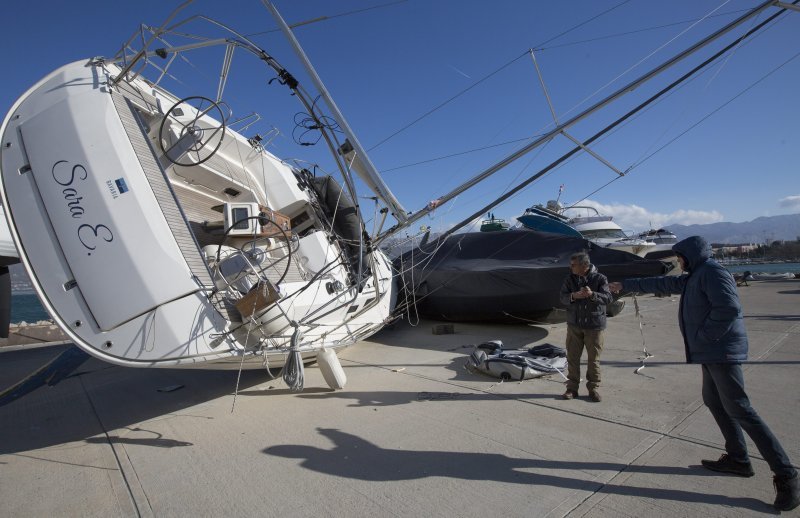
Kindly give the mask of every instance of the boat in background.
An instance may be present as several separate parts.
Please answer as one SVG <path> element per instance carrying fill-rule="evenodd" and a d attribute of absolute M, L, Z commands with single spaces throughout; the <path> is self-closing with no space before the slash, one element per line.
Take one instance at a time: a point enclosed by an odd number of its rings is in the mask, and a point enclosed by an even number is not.
<path fill-rule="evenodd" d="M 678 242 L 677 236 L 669 230 L 662 228 L 657 229 L 653 229 L 640 233 L 637 237 L 655 245 L 647 253 L 645 257 L 653 259 L 667 259 L 675 256 L 673 249 L 674 244 Z"/>
<path fill-rule="evenodd" d="M 601 215 L 593 206 L 575 206 L 565 207 L 555 200 L 549 200 L 546 206 L 536 205 L 527 209 L 517 220 L 528 229 L 545 232 L 550 232 L 583 237 L 602 247 L 623 251 L 643 257 L 656 245 L 643 239 L 629 236 L 617 224 L 612 221 L 612 216 Z M 576 210 L 584 210 L 591 213 L 585 216 L 571 216 L 567 213 Z"/>
<path fill-rule="evenodd" d="M 487 219 L 481 221 L 480 232 L 486 232 L 505 231 L 510 228 L 510 224 L 503 219 L 495 218 L 494 214 L 489 213 Z"/>
<path fill-rule="evenodd" d="M 667 274 L 672 266 L 661 261 L 644 259 L 633 254 L 598 245 L 583 238 L 548 232 L 539 232 L 523 229 L 512 229 L 505 232 L 477 232 L 451 235 L 443 240 L 433 240 L 420 248 L 406 253 L 394 260 L 395 268 L 400 271 L 403 302 L 399 307 L 415 307 L 419 315 L 433 319 L 470 322 L 475 321 L 516 323 L 564 321 L 564 308 L 559 299 L 561 285 L 569 270 L 569 259 L 573 253 L 588 251 L 592 263 L 612 282 L 628 278 L 647 277 Z M 620 312 L 622 300 L 608 311 L 612 315 Z"/>
<path fill-rule="evenodd" d="M 547 232 L 576 237 L 584 237 L 577 230 L 570 226 L 568 218 L 555 211 L 552 211 L 547 208 L 540 205 L 536 205 L 527 209 L 517 220 L 526 228 L 534 231 Z"/>

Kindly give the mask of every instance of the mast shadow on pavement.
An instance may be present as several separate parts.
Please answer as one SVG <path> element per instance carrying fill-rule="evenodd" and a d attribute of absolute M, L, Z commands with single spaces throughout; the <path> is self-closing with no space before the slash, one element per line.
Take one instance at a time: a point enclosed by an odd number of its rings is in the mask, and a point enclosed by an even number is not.
<path fill-rule="evenodd" d="M 331 450 L 305 445 L 281 445 L 264 448 L 262 452 L 267 455 L 300 460 L 301 466 L 312 471 L 329 475 L 367 481 L 384 482 L 440 477 L 455 479 L 490 481 L 562 488 L 644 498 L 721 505 L 763 512 L 773 509 L 758 499 L 676 489 L 629 486 L 594 481 L 588 473 L 593 471 L 636 472 L 668 476 L 719 476 L 697 466 L 684 467 L 630 465 L 619 463 L 563 461 L 509 457 L 501 454 L 445 451 L 424 451 L 384 449 L 355 435 L 335 429 L 319 428 L 319 432 L 333 443 Z M 574 476 L 543 474 L 543 470 L 575 471 Z"/>

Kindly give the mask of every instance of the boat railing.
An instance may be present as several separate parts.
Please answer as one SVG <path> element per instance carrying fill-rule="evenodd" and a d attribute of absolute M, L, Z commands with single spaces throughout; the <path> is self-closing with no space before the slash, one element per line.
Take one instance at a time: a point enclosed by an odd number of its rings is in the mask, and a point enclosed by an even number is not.
<path fill-rule="evenodd" d="M 549 209 L 541 205 L 536 205 L 526 209 L 526 212 L 551 217 L 565 222 L 569 221 L 569 218 L 559 213 Z"/>

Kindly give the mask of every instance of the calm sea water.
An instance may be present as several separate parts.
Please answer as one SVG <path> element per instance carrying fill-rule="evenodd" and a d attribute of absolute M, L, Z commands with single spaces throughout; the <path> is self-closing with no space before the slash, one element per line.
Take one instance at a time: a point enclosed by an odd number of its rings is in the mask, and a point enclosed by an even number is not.
<path fill-rule="evenodd" d="M 50 317 L 44 309 L 39 301 L 38 296 L 34 293 L 16 292 L 12 294 L 12 303 L 11 322 L 14 323 L 26 322 L 30 323 L 42 320 L 48 320 Z M 733 273 L 741 273 L 748 271 L 755 273 L 783 273 L 787 272 L 796 273 L 800 273 L 800 263 L 780 263 L 776 264 L 758 264 L 736 265 L 727 265 L 726 268 Z"/>
<path fill-rule="evenodd" d="M 771 264 L 753 264 L 731 265 L 724 265 L 731 273 L 742 273 L 746 271 L 753 273 L 800 273 L 800 263 L 773 263 Z"/>
<path fill-rule="evenodd" d="M 11 311 L 11 323 L 18 323 L 23 322 L 31 323 L 43 320 L 49 320 L 49 316 L 42 306 L 36 293 L 12 292 Z"/>

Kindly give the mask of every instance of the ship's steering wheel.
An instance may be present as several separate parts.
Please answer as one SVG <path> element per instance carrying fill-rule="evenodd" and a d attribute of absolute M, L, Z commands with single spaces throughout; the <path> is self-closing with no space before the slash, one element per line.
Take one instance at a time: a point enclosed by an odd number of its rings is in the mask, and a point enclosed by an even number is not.
<path fill-rule="evenodd" d="M 167 112 L 160 125 L 158 140 L 165 157 L 174 164 L 187 167 L 200 164 L 211 158 L 221 146 L 225 131 L 225 117 L 219 103 L 202 96 L 191 96 L 178 101 Z M 175 141 L 168 145 L 171 138 L 165 138 L 171 135 L 165 135 L 165 129 L 174 129 L 178 137 Z"/>

